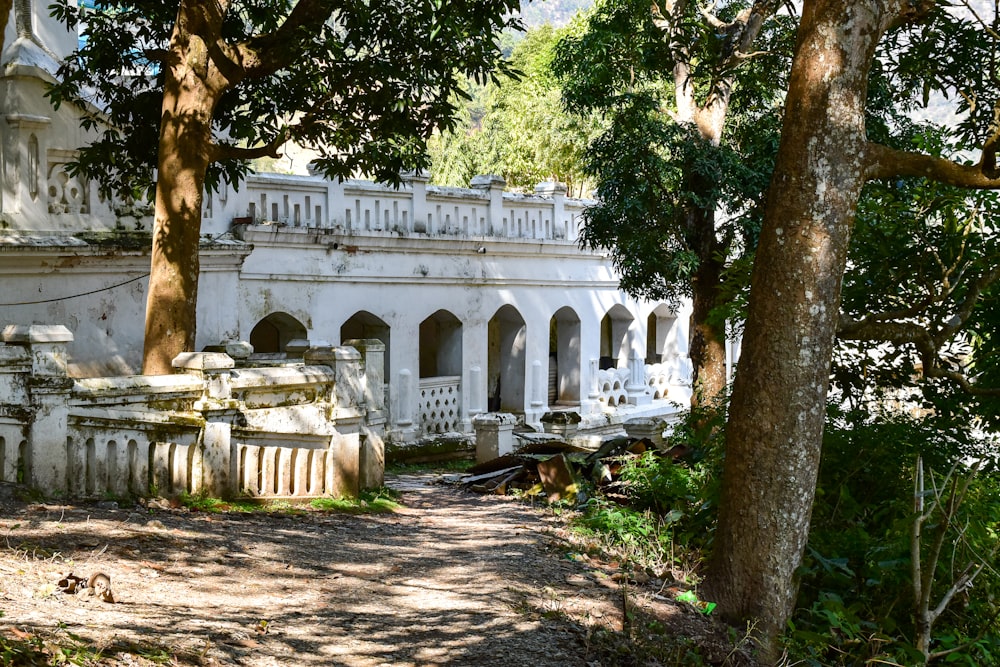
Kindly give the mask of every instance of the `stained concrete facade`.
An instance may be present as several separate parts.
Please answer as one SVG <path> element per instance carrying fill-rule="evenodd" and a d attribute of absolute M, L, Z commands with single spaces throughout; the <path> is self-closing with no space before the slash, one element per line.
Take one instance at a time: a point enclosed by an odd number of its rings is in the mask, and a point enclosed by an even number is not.
<path fill-rule="evenodd" d="M 507 194 L 497 177 L 479 177 L 466 189 L 428 187 L 426 177 L 412 174 L 398 190 L 363 181 L 331 182 L 317 176 L 256 174 L 236 191 L 227 188 L 206 198 L 203 214 L 197 341 L 199 351 L 227 341 L 250 341 L 258 357 L 294 356 L 311 345 L 340 344 L 351 339 L 378 340 L 385 344 L 386 428 L 389 439 L 408 440 L 430 433 L 470 430 L 473 416 L 487 412 L 511 412 L 533 425 L 550 409 L 571 408 L 598 420 L 610 412 L 645 414 L 688 401 L 687 308 L 634 300 L 618 290 L 618 279 L 606 255 L 579 249 L 580 214 L 588 202 L 568 198 L 559 184 L 541 184 L 533 195 Z M 95 185 L 67 175 L 64 165 L 87 139 L 71 106 L 54 111 L 43 95 L 60 59 L 75 47 L 77 38 L 53 22 L 39 3 L 22 0 L 15 6 L 0 64 L 0 167 L 3 177 L 0 200 L 0 325 L 65 325 L 74 336 L 67 346 L 71 375 L 86 377 L 136 374 L 140 364 L 151 224 L 147 206 L 102 200 Z"/>

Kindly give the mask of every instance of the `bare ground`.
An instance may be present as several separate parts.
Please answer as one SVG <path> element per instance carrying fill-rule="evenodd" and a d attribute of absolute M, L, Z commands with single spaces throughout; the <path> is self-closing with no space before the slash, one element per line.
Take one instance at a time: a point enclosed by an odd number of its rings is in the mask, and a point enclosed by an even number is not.
<path fill-rule="evenodd" d="M 657 580 L 630 583 L 614 562 L 579 555 L 557 515 L 510 499 L 479 496 L 433 483 L 433 474 L 392 477 L 387 483 L 402 491 L 403 509 L 388 515 L 346 515 L 312 511 L 301 513 L 212 514 L 179 508 L 115 507 L 110 503 L 62 505 L 18 502 L 8 492 L 0 502 L 0 611 L 0 638 L 83 647 L 98 654 L 88 664 L 135 666 L 158 664 L 266 667 L 326 665 L 345 667 L 443 665 L 519 666 L 705 664 L 749 664 L 742 651 L 733 651 L 723 629 L 686 605 L 671 601 L 665 583 Z M 56 584 L 70 572 L 84 577 L 98 570 L 110 575 L 115 602 L 60 592 Z"/>

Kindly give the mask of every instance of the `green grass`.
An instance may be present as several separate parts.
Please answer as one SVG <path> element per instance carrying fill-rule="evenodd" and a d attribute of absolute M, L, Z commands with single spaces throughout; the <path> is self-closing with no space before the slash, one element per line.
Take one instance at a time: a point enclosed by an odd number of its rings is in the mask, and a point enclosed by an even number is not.
<path fill-rule="evenodd" d="M 330 497 L 313 499 L 310 504 L 313 509 L 325 511 L 354 514 L 377 513 L 391 513 L 399 509 L 399 493 L 386 487 L 377 489 L 362 491 L 358 498 L 334 498 Z"/>
<path fill-rule="evenodd" d="M 192 510 L 213 513 L 267 513 L 300 514 L 311 510 L 355 514 L 395 512 L 399 507 L 399 494 L 395 491 L 382 486 L 382 488 L 362 491 L 357 498 L 343 498 L 325 497 L 313 499 L 307 503 L 298 504 L 282 499 L 258 501 L 244 499 L 229 501 L 201 494 L 182 494 L 179 499 L 182 505 Z"/>

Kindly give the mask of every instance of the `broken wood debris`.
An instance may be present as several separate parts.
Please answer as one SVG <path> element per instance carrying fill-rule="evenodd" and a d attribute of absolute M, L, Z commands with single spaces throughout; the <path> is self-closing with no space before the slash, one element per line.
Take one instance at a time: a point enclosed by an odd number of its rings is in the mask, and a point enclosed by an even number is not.
<path fill-rule="evenodd" d="M 543 495 L 550 502 L 578 500 L 581 490 L 580 481 L 587 480 L 600 487 L 613 487 L 617 484 L 623 461 L 630 457 L 636 457 L 656 447 L 650 440 L 617 437 L 606 439 L 596 451 L 553 439 L 531 440 L 513 452 L 473 466 L 466 475 L 454 481 L 477 493 L 504 495 L 516 490 L 528 495 Z M 678 459 L 682 452 L 671 450 L 663 454 Z"/>

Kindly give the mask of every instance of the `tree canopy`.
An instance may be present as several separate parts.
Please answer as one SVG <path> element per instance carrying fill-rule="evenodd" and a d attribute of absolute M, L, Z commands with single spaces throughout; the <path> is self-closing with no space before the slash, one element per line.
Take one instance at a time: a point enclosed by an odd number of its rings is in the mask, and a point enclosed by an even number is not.
<path fill-rule="evenodd" d="M 334 178 L 362 174 L 397 183 L 403 171 L 427 167 L 425 141 L 436 128 L 450 127 L 467 76 L 482 83 L 504 67 L 496 35 L 505 27 L 517 25 L 518 0 L 441 0 L 436 2 L 296 0 L 228 0 L 221 2 L 96 1 L 92 7 L 79 7 L 70 0 L 60 0 L 52 11 L 71 27 L 81 26 L 84 43 L 64 64 L 49 95 L 55 105 L 73 101 L 85 109 L 83 124 L 99 136 L 81 150 L 73 168 L 99 182 L 106 193 L 129 197 L 147 195 L 156 169 L 155 223 L 144 358 L 145 372 L 168 373 L 173 356 L 194 346 L 201 202 L 205 186 L 239 182 L 252 158 L 274 154 L 290 139 L 317 151 L 316 168 Z"/>
<path fill-rule="evenodd" d="M 589 194 L 583 171 L 583 150 L 599 128 L 598 121 L 592 114 L 580 115 L 567 113 L 562 106 L 560 88 L 551 70 L 555 45 L 566 30 L 544 25 L 527 31 L 513 47 L 507 63 L 513 74 L 500 77 L 477 89 L 476 94 L 462 106 L 462 120 L 452 131 L 440 134 L 431 141 L 432 179 L 440 185 L 466 186 L 472 176 L 479 174 L 497 174 L 503 176 L 509 187 L 529 190 L 540 182 L 554 180 L 564 184 L 576 195 Z"/>
<path fill-rule="evenodd" d="M 575 23 L 558 45 L 553 66 L 562 86 L 565 106 L 572 112 L 602 115 L 607 129 L 589 145 L 584 158 L 585 172 L 595 183 L 596 202 L 583 213 L 583 245 L 606 250 L 621 277 L 621 288 L 636 296 L 675 302 L 690 296 L 693 308 L 690 348 L 695 374 L 694 401 L 713 400 L 726 385 L 725 332 L 739 286 L 745 279 L 762 210 L 760 206 L 777 142 L 776 128 L 794 26 L 794 17 L 782 12 L 780 2 L 762 0 L 714 3 L 710 8 L 685 0 L 663 3 L 599 0 L 585 19 Z"/>

